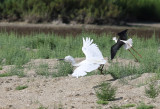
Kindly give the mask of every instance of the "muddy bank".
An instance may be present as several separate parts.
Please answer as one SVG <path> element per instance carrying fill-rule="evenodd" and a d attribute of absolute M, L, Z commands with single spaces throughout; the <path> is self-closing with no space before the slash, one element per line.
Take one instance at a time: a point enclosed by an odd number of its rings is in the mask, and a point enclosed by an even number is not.
<path fill-rule="evenodd" d="M 83 32 L 92 32 L 96 34 L 100 34 L 104 33 L 107 34 L 111 34 L 116 35 L 116 33 L 121 31 L 125 29 L 129 29 L 128 34 L 131 35 L 136 35 L 140 37 L 151 37 L 155 32 L 156 36 L 160 37 L 160 31 L 159 27 L 153 27 L 141 25 L 135 26 L 137 25 L 132 26 L 128 25 L 129 26 L 102 26 L 94 25 L 76 24 L 35 24 L 17 23 L 0 23 L 0 32 L 6 32 L 11 33 L 9 32 L 14 32 L 20 35 L 27 35 L 37 33 L 46 33 L 46 34 L 50 33 L 54 33 L 60 35 L 65 36 L 69 34 L 74 35 L 72 36 L 77 36 L 77 35 L 82 33 Z"/>

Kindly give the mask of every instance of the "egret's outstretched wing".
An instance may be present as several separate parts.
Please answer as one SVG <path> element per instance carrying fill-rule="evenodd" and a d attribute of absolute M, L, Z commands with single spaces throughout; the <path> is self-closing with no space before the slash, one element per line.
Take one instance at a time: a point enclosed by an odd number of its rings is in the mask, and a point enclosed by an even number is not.
<path fill-rule="evenodd" d="M 101 52 L 96 44 L 92 43 L 93 42 L 93 38 L 91 41 L 91 39 L 87 37 L 86 40 L 83 38 L 83 45 L 82 50 L 86 57 L 86 60 L 93 58 L 100 59 L 104 59 Z"/>
<path fill-rule="evenodd" d="M 114 37 L 111 39 L 115 41 L 115 43 L 117 43 L 117 39 L 118 38 Z"/>
<path fill-rule="evenodd" d="M 78 79 L 78 77 L 87 75 L 86 71 L 87 72 L 90 72 L 94 70 L 99 69 L 97 68 L 101 65 L 97 64 L 90 63 L 86 63 L 81 65 L 75 69 L 72 75 L 73 77 L 77 77 Z"/>

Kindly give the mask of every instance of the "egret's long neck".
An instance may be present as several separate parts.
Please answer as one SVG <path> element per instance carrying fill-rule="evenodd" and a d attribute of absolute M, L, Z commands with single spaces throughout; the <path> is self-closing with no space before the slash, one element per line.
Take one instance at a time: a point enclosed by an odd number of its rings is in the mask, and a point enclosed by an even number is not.
<path fill-rule="evenodd" d="M 71 62 L 72 66 L 76 66 L 76 62 L 74 58 L 71 60 Z"/>

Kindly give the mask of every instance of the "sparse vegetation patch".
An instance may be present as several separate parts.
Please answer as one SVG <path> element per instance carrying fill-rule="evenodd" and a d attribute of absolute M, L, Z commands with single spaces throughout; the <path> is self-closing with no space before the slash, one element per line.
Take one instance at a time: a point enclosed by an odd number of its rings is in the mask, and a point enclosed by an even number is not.
<path fill-rule="evenodd" d="M 96 89 L 96 95 L 99 100 L 96 102 L 99 104 L 108 104 L 108 100 L 109 101 L 115 100 L 116 88 L 111 86 L 111 84 L 110 83 L 106 83 L 105 82 L 101 83 L 98 87 L 98 89 Z"/>
<path fill-rule="evenodd" d="M 28 88 L 28 86 L 27 85 L 21 85 L 23 86 L 18 86 L 17 85 L 16 90 L 22 90 Z"/>

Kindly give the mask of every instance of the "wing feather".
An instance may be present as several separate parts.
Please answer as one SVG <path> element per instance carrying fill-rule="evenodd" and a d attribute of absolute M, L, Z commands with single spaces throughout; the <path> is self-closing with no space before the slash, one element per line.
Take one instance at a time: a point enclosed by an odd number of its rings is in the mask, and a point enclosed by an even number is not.
<path fill-rule="evenodd" d="M 75 69 L 72 75 L 73 77 L 77 77 L 78 79 L 78 77 L 87 75 L 86 71 L 87 72 L 90 72 L 97 69 L 100 65 L 98 64 L 88 63 L 84 63 L 86 64 L 81 64 L 80 66 Z"/>
<path fill-rule="evenodd" d="M 103 59 L 103 57 L 101 52 L 98 47 L 95 43 L 91 43 L 93 42 L 93 38 L 91 41 L 91 39 L 87 37 L 86 40 L 83 38 L 83 45 L 82 50 L 86 57 L 86 61 L 88 59 L 94 58 L 99 59 Z"/>

